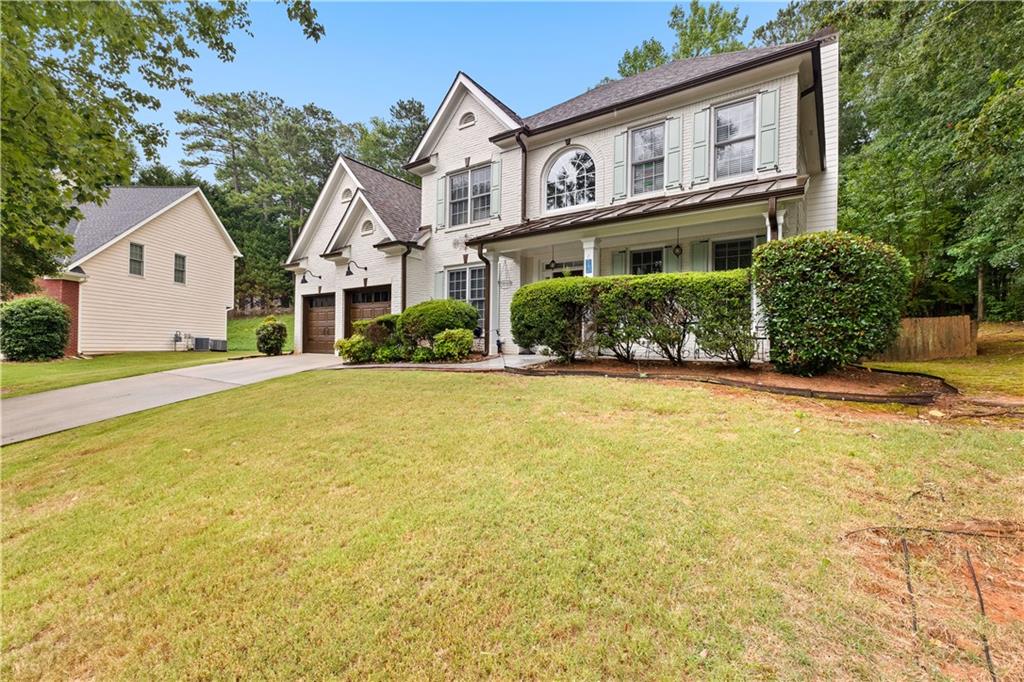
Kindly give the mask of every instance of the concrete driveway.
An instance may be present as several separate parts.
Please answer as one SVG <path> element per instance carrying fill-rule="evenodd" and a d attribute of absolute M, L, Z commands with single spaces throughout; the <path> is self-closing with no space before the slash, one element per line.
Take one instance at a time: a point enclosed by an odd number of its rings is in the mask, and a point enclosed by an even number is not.
<path fill-rule="evenodd" d="M 300 372 L 340 365 L 339 357 L 325 354 L 303 354 L 274 357 L 263 357 L 197 366 L 72 387 L 3 400 L 0 404 L 0 443 L 5 445 L 156 407 Z"/>

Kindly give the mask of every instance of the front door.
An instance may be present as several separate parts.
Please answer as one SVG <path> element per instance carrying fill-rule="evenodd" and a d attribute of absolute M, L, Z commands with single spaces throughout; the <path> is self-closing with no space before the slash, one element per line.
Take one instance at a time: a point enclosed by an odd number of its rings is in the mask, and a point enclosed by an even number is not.
<path fill-rule="evenodd" d="M 349 337 L 352 333 L 352 324 L 357 321 L 364 320 L 370 320 L 391 312 L 391 289 L 390 285 L 375 287 L 370 287 L 345 291 L 346 297 L 345 336 Z"/>
<path fill-rule="evenodd" d="M 314 353 L 334 353 L 335 321 L 335 298 L 334 293 L 304 296 L 303 333 L 303 352 Z"/>

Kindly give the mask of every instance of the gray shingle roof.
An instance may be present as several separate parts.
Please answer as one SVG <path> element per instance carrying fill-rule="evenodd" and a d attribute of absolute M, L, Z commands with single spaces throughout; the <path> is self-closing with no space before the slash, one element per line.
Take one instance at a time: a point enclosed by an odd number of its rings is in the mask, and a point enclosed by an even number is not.
<path fill-rule="evenodd" d="M 398 240 L 407 241 L 415 240 L 420 224 L 420 188 L 360 162 L 345 155 L 345 161 L 353 174 L 364 189 L 370 204 Z"/>
<path fill-rule="evenodd" d="M 577 117 L 586 116 L 605 108 L 612 107 L 696 80 L 780 53 L 785 53 L 803 42 L 783 45 L 757 48 L 674 61 L 636 75 L 600 85 L 578 96 L 525 118 L 524 123 L 527 128 L 533 130 L 543 127 L 556 125 Z"/>
<path fill-rule="evenodd" d="M 78 207 L 84 217 L 68 225 L 66 231 L 74 237 L 74 252 L 69 262 L 76 261 L 116 238 L 144 220 L 193 191 L 197 187 L 152 187 L 133 186 L 111 188 L 109 197 L 101 206 L 94 203 L 83 204 Z"/>

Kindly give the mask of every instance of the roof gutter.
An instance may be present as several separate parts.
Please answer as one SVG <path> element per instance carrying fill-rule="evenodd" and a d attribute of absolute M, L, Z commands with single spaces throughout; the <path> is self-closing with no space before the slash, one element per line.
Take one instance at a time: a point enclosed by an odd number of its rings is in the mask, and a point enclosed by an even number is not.
<path fill-rule="evenodd" d="M 708 74 L 612 105 L 546 125 L 531 129 L 526 123 L 520 128 L 502 132 L 490 137 L 489 141 L 495 143 L 521 133 L 531 136 L 539 134 L 657 99 L 776 62 L 812 50 L 816 55 L 821 43 L 821 39 L 812 39 L 772 54 Z M 818 64 L 816 73 L 820 73 L 820 58 Z M 820 77 L 815 79 L 820 83 Z"/>
<path fill-rule="evenodd" d="M 826 140 L 824 122 L 823 88 L 821 74 L 820 40 L 818 44 L 813 47 L 811 56 L 812 60 L 813 84 L 815 96 L 816 118 L 816 124 L 818 129 L 819 145 L 819 152 L 820 168 L 823 173 L 826 169 Z"/>
<path fill-rule="evenodd" d="M 483 334 L 485 355 L 490 355 L 490 341 L 489 337 L 490 329 L 491 307 L 491 276 L 492 262 L 483 254 L 484 244 L 480 242 L 477 246 L 478 258 L 483 261 L 485 269 L 484 288 L 484 300 L 485 304 L 484 315 Z"/>

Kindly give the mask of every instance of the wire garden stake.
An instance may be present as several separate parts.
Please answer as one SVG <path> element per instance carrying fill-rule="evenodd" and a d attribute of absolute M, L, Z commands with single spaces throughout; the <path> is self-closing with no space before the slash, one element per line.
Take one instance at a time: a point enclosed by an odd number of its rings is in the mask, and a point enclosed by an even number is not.
<path fill-rule="evenodd" d="M 980 613 L 984 619 L 986 616 L 983 598 L 979 583 L 970 555 L 969 551 L 965 550 L 964 554 L 969 572 L 974 585 L 979 605 Z M 981 640 L 988 670 L 991 680 L 995 682 L 997 678 L 987 637 L 984 633 L 981 633 Z"/>

